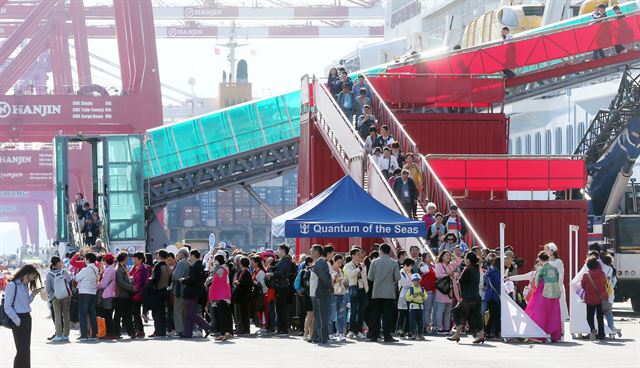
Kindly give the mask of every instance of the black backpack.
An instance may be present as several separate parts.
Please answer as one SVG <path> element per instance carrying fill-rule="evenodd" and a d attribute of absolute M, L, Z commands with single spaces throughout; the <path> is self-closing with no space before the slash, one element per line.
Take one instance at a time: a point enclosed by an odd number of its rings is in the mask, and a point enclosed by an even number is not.
<path fill-rule="evenodd" d="M 3 294 L 0 304 L 0 325 L 7 328 L 12 328 L 13 326 L 13 322 L 6 313 L 5 310 L 5 298 L 6 294 Z M 11 305 L 14 306 L 17 293 L 17 286 L 14 282 L 15 290 L 13 298 Z"/>
<path fill-rule="evenodd" d="M 290 285 L 293 286 L 298 273 L 298 269 L 295 263 L 291 262 L 291 266 L 290 267 L 288 280 Z"/>

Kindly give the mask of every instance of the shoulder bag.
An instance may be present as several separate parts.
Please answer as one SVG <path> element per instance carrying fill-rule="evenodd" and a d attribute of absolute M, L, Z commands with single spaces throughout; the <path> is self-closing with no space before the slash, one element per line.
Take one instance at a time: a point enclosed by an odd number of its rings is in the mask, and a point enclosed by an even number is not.
<path fill-rule="evenodd" d="M 609 313 L 612 309 L 612 303 L 610 303 L 608 299 L 602 297 L 601 302 L 601 309 L 603 314 L 605 314 Z M 598 292 L 598 288 L 596 286 L 594 281 L 589 273 L 585 274 L 587 275 L 596 292 Z"/>
<path fill-rule="evenodd" d="M 97 294 L 97 306 L 101 308 L 106 309 L 108 310 L 113 309 L 113 298 L 103 298 L 103 294 L 104 290 L 110 286 L 115 280 L 115 276 L 114 274 L 114 279 L 110 281 L 104 289 L 98 289 Z"/>
<path fill-rule="evenodd" d="M 451 278 L 448 274 L 447 276 L 437 279 L 435 283 L 435 286 L 437 290 L 446 295 L 450 296 L 450 292 L 452 291 L 452 280 Z M 445 271 L 447 271 L 446 267 L 442 263 L 442 267 L 445 267 Z"/>

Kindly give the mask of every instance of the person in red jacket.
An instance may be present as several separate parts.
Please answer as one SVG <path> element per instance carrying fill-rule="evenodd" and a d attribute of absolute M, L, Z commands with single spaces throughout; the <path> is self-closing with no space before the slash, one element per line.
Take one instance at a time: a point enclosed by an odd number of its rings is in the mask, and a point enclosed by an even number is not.
<path fill-rule="evenodd" d="M 132 297 L 132 310 L 135 333 L 137 338 L 145 337 L 145 335 L 143 327 L 141 310 L 143 301 L 144 290 L 151 274 L 148 267 L 144 262 L 146 257 L 144 253 L 140 252 L 137 252 L 133 255 L 134 259 L 134 266 L 129 273 L 129 276 L 133 278 L 133 284 L 137 291 Z"/>
<path fill-rule="evenodd" d="M 603 340 L 605 335 L 604 326 L 603 312 L 601 304 L 602 299 L 608 300 L 608 295 L 606 287 L 607 278 L 602 270 L 598 261 L 595 257 L 590 257 L 587 261 L 588 272 L 584 274 L 580 284 L 584 290 L 584 300 L 587 306 L 587 313 L 586 318 L 591 330 L 590 337 L 592 341 L 596 339 Z M 596 314 L 598 323 L 598 330 L 596 331 L 594 324 L 594 313 Z"/>
<path fill-rule="evenodd" d="M 436 287 L 435 286 L 436 279 L 435 270 L 435 265 L 433 261 L 433 258 L 429 252 L 425 252 L 422 257 L 422 262 L 420 266 L 421 284 L 427 295 L 424 305 L 423 312 L 424 312 L 423 319 L 423 323 L 426 333 L 436 332 L 435 324 L 431 322 L 435 320 L 432 318 L 433 314 Z"/>

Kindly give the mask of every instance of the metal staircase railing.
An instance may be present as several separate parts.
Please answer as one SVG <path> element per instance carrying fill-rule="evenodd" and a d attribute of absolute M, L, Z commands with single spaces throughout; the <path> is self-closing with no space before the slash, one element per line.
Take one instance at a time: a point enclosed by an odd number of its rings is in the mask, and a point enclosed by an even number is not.
<path fill-rule="evenodd" d="M 75 202 L 68 201 L 69 210 L 68 208 L 69 218 L 69 230 L 71 235 L 70 239 L 73 239 L 74 244 L 81 248 L 83 245 L 82 229 L 76 213 Z"/>
<path fill-rule="evenodd" d="M 330 147 L 342 168 L 347 173 L 361 186 L 363 186 L 364 180 L 365 158 L 364 143 L 360 137 L 356 132 L 353 126 L 334 100 L 326 86 L 317 80 L 313 81 L 315 105 L 316 107 L 315 122 L 327 143 L 331 142 Z"/>
<path fill-rule="evenodd" d="M 640 71 L 640 68 L 634 68 L 628 67 L 625 71 L 622 78 L 616 95 L 612 101 L 608 110 L 601 109 L 593 120 L 575 151 L 576 154 L 585 156 L 587 163 L 592 163 L 597 161 L 610 145 L 619 135 L 625 128 L 632 117 L 640 113 L 640 72 L 635 76 L 632 75 L 632 71 Z"/>
<path fill-rule="evenodd" d="M 417 145 L 415 142 L 406 131 L 401 123 L 397 119 L 391 110 L 370 82 L 369 78 L 365 74 L 365 81 L 370 86 L 371 94 L 372 115 L 375 116 L 380 126 L 388 126 L 392 137 L 399 143 L 402 150 L 406 153 L 410 152 L 419 155 Z M 424 214 L 425 214 L 424 187 L 418 188 L 419 205 L 417 211 L 418 219 L 421 219 Z"/>
<path fill-rule="evenodd" d="M 324 84 L 314 79 L 313 84 L 313 93 L 315 101 L 315 123 L 345 172 L 349 173 L 359 185 L 369 192 L 371 196 L 388 207 L 408 217 L 403 207 L 377 165 L 370 155 L 366 155 L 364 148 L 364 143 L 356 131 L 354 126 L 339 107 Z M 389 243 L 409 247 L 416 244 L 422 249 L 429 251 L 424 238 L 406 238 L 404 239 L 383 239 Z M 367 164 L 365 171 L 365 160 Z"/>
<path fill-rule="evenodd" d="M 405 152 L 413 152 L 415 157 L 419 158 L 419 165 L 421 169 L 424 184 L 422 188 L 419 188 L 420 205 L 418 207 L 418 216 L 421 217 L 425 212 L 427 202 L 434 202 L 440 212 L 446 213 L 451 205 L 456 205 L 455 201 L 438 178 L 437 175 L 425 159 L 420 153 L 417 145 L 370 82 L 366 76 L 364 77 L 372 92 L 372 114 L 377 118 L 381 125 L 388 125 L 392 136 L 398 141 Z M 472 236 L 472 240 L 478 242 L 482 247 L 486 247 L 483 241 L 465 216 L 463 210 L 459 209 L 460 216 L 465 220 L 468 229 Z"/>
<path fill-rule="evenodd" d="M 109 218 L 108 213 L 109 213 L 108 206 L 108 189 L 107 185 L 104 185 L 103 200 L 99 205 L 99 214 L 101 222 L 100 233 L 100 237 L 103 243 L 103 245 L 107 250 L 111 251 L 109 244 L 109 231 L 110 227 L 108 221 Z"/>
<path fill-rule="evenodd" d="M 380 125 L 386 125 L 389 127 L 391 136 L 400 143 L 401 148 L 406 152 L 419 153 L 417 145 L 406 131 L 401 123 L 397 119 L 391 110 L 373 86 L 367 76 L 364 77 L 372 92 L 372 113 L 377 119 Z"/>

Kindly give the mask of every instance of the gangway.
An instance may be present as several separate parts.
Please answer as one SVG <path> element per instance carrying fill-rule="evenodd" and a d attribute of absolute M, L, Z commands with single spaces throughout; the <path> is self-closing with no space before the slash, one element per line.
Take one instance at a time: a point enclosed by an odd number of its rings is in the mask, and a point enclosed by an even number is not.
<path fill-rule="evenodd" d="M 313 104 L 311 110 L 311 118 L 309 124 L 314 124 L 343 172 L 349 175 L 373 197 L 380 202 L 399 213 L 408 216 L 406 212 L 372 157 L 365 152 L 363 141 L 356 131 L 353 125 L 336 103 L 333 97 L 325 85 L 316 79 L 304 79 L 302 83 L 302 90 L 311 88 L 313 99 Z M 407 250 L 411 245 L 416 245 L 423 249 L 428 249 L 423 238 L 407 238 L 405 239 L 384 239 L 388 242 L 398 244 Z M 315 166 L 313 162 L 308 163 L 313 174 Z"/>

